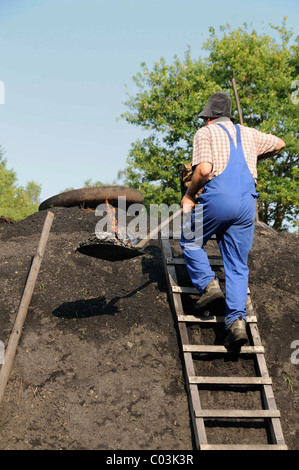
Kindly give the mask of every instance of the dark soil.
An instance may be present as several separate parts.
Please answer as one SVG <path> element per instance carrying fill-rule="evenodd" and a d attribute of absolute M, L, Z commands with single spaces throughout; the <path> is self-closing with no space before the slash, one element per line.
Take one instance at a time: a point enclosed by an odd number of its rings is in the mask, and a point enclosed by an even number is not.
<path fill-rule="evenodd" d="M 74 208 L 53 208 L 55 217 L 21 337 L 13 367 L 0 411 L 0 449 L 5 450 L 113 449 L 126 450 L 190 450 L 195 448 L 176 326 L 167 295 L 166 282 L 158 239 L 154 240 L 146 247 L 144 256 L 112 263 L 82 255 L 75 250 L 94 230 L 97 220 L 94 213 Z M 288 233 L 277 234 L 258 225 L 249 259 L 252 300 L 257 315 L 259 331 L 266 353 L 266 361 L 273 384 L 274 396 L 281 415 L 281 423 L 286 444 L 291 451 L 299 448 L 298 425 L 299 356 L 298 301 L 298 236 Z M 0 339 L 6 347 L 15 318 L 32 258 L 35 254 L 46 213 L 41 211 L 19 222 L 0 224 Z M 219 430 L 212 421 L 208 427 L 208 438 L 217 443 L 229 442 L 235 434 L 252 443 L 249 431 L 237 424 L 228 423 Z M 244 408 L 258 408 L 259 392 L 245 389 L 237 399 L 238 392 L 233 390 L 226 398 L 227 407 L 240 407 L 237 400 L 242 402 Z M 223 358 L 218 355 L 210 360 L 205 359 L 196 365 L 198 375 L 224 375 Z M 245 358 L 225 359 L 231 375 L 252 374 L 252 364 Z M 201 396 L 203 408 L 220 408 L 221 391 L 204 391 Z M 254 423 L 253 432 L 259 443 L 268 439 L 259 423 Z M 200 333 L 206 341 L 211 339 L 213 334 L 207 329 Z M 190 334 L 196 339 L 199 334 L 196 328 L 190 327 Z"/>

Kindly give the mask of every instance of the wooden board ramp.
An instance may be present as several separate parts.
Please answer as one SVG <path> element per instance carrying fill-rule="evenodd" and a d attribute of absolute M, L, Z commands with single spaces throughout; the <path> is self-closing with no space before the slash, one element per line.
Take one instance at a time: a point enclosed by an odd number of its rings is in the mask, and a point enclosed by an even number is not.
<path fill-rule="evenodd" d="M 186 266 L 182 254 L 174 255 L 171 240 L 160 238 L 162 258 L 167 281 L 169 299 L 174 315 L 180 343 L 191 419 L 195 443 L 197 450 L 287 450 L 282 431 L 280 419 L 280 413 L 276 406 L 272 385 L 272 381 L 267 368 L 264 351 L 257 325 L 257 318 L 252 304 L 249 288 L 247 296 L 247 331 L 250 344 L 242 346 L 238 352 L 229 351 L 221 344 L 203 344 L 202 329 L 221 327 L 224 335 L 224 312 L 209 313 L 201 316 L 196 316 L 190 307 L 190 303 L 184 303 L 184 298 L 199 295 L 198 291 L 193 287 L 180 285 L 178 269 L 185 269 L 187 274 Z M 234 375 L 218 376 L 210 375 L 209 365 L 212 368 L 213 358 L 223 358 L 227 362 L 232 361 L 230 371 Z M 240 376 L 233 366 L 244 357 L 254 362 L 253 375 L 249 376 Z M 231 393 L 241 392 L 242 398 L 242 408 L 237 407 L 235 403 L 228 408 L 225 397 L 220 403 L 219 391 L 223 392 L 223 398 L 227 389 Z M 217 425 L 224 427 L 225 431 L 224 442 L 219 443 L 219 434 L 215 443 L 210 442 L 210 429 L 214 430 Z M 220 255 L 210 255 L 209 260 L 212 267 L 218 269 L 223 273 L 223 263 Z M 246 392 L 252 389 L 257 392 L 259 399 L 258 407 L 249 400 L 249 408 L 246 398 Z M 216 394 L 212 401 L 216 408 L 205 407 L 202 397 L 205 392 L 209 398 Z M 237 428 L 237 437 L 236 442 L 230 442 L 229 426 Z M 194 334 L 190 333 L 190 326 L 198 329 L 196 345 L 190 339 L 190 335 L 194 340 Z M 249 441 L 247 430 L 252 424 L 253 430 L 253 439 Z M 258 434 L 262 425 L 265 429 L 262 440 Z M 242 442 L 243 434 L 247 438 Z M 245 427 L 242 435 L 242 426 Z M 225 290 L 220 281 L 221 288 Z M 204 356 L 204 361 L 199 359 Z"/>

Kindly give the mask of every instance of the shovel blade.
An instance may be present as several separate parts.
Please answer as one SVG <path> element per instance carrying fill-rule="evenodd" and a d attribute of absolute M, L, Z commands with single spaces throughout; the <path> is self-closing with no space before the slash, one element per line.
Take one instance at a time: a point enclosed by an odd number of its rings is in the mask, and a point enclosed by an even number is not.
<path fill-rule="evenodd" d="M 92 244 L 88 245 L 84 245 L 77 248 L 77 251 L 85 255 L 100 259 L 111 261 L 120 261 L 133 258 L 144 254 L 143 250 L 139 250 L 131 247 L 127 247 L 119 245 L 107 244 Z"/>

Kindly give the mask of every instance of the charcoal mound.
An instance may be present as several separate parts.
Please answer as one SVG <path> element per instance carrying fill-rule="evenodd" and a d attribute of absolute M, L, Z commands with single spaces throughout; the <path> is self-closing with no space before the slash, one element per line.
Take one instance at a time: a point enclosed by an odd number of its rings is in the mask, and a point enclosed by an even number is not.
<path fill-rule="evenodd" d="M 78 253 L 77 247 L 94 233 L 97 220 L 94 213 L 75 207 L 53 207 L 54 218 L 50 234 L 0 412 L 0 449 L 5 450 L 167 450 L 179 451 L 195 449 L 176 323 L 169 302 L 159 240 L 150 240 L 143 256 L 112 262 Z M 276 233 L 258 225 L 249 259 L 250 274 L 249 283 L 253 305 L 258 318 L 258 326 L 273 387 L 276 404 L 281 413 L 281 425 L 289 450 L 298 450 L 299 355 L 298 300 L 298 236 L 290 233 Z M 36 252 L 46 213 L 43 209 L 21 221 L 0 224 L 0 340 L 7 346 L 32 259 Z M 216 355 L 202 361 L 195 372 L 199 375 L 222 376 L 229 371 L 231 376 L 253 374 L 249 357 L 224 359 Z M 219 443 L 228 442 L 234 433 L 242 442 L 252 443 L 252 434 L 263 443 L 264 436 L 259 422 L 254 423 L 253 429 L 226 421 L 221 434 L 212 420 L 207 430 L 209 442 Z M 227 406 L 233 409 L 255 407 L 259 390 L 242 391 L 239 397 L 236 390 L 226 391 Z M 221 390 L 216 389 L 214 395 L 204 389 L 201 400 L 206 409 L 219 407 Z M 198 341 L 199 336 L 195 327 L 190 325 L 190 341 Z M 187 274 L 182 271 L 179 285 L 188 285 Z M 212 334 L 207 327 L 201 341 L 211 340 Z M 178 241 L 174 239 L 175 255 L 181 255 Z M 206 251 L 217 249 L 213 241 Z"/>
<path fill-rule="evenodd" d="M 128 237 L 120 237 L 117 232 L 113 233 L 106 232 L 99 234 L 95 233 L 90 235 L 89 237 L 79 244 L 77 251 L 87 256 L 91 256 L 97 258 L 112 261 L 119 261 L 141 256 L 143 252 L 137 249 Z"/>

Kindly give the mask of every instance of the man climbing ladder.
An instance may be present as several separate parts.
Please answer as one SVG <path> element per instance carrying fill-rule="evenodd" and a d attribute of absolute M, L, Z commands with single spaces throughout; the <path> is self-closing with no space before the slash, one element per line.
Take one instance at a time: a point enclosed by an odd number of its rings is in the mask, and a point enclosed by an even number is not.
<path fill-rule="evenodd" d="M 256 203 L 258 196 L 256 189 L 257 172 L 256 167 L 257 159 L 267 158 L 277 154 L 285 147 L 284 141 L 273 135 L 263 133 L 255 129 L 234 124 L 230 95 L 224 92 L 217 92 L 210 97 L 199 116 L 204 119 L 205 126 L 197 131 L 194 137 L 192 166 L 193 174 L 191 183 L 181 202 L 184 212 L 191 212 L 181 237 L 180 243 L 191 280 L 201 295 L 196 305 L 197 310 L 207 306 L 212 302 L 224 299 L 224 297 L 214 273 L 211 268 L 204 246 L 214 233 L 222 255 L 225 274 L 225 325 L 227 331 L 225 346 L 231 348 L 239 347 L 247 342 L 246 327 L 246 303 L 249 271 L 247 261 L 253 240 Z M 194 228 L 200 213 L 202 213 L 202 232 L 199 236 Z M 202 211 L 197 211 L 197 202 L 201 205 Z M 203 188 L 202 193 L 196 198 L 199 188 Z M 194 231 L 194 238 L 185 235 Z"/>

